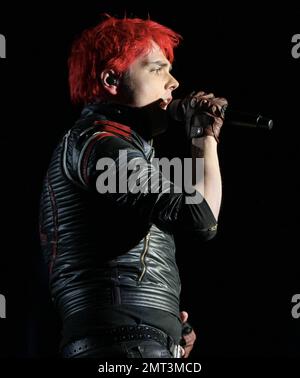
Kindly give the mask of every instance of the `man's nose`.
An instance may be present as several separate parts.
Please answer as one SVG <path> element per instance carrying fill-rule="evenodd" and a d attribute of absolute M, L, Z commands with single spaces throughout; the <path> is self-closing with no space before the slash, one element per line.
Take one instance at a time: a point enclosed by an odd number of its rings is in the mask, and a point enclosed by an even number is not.
<path fill-rule="evenodd" d="M 167 82 L 165 87 L 167 87 L 165 88 L 171 91 L 175 90 L 179 86 L 179 82 L 170 74 L 169 76 L 170 76 L 169 80 Z"/>

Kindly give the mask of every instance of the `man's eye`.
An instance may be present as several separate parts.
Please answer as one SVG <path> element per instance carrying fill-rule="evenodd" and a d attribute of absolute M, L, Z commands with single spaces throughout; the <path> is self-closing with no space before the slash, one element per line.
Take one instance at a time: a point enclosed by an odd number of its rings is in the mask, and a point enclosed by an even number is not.
<path fill-rule="evenodd" d="M 162 69 L 162 67 L 160 67 L 153 70 L 153 71 L 157 73 L 159 73 Z"/>

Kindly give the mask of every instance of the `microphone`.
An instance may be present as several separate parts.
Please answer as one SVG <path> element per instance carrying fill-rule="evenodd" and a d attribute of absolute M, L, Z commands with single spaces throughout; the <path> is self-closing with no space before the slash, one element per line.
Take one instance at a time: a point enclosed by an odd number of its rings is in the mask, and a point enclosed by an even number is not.
<path fill-rule="evenodd" d="M 261 129 L 270 130 L 273 128 L 273 120 L 269 118 L 263 116 L 259 114 L 255 114 L 243 112 L 232 110 L 224 110 L 225 114 L 224 125 L 236 126 L 250 128 L 257 128 Z M 182 100 L 178 99 L 173 101 L 169 104 L 168 109 L 169 115 L 175 120 L 180 121 L 184 121 L 186 116 L 186 107 L 183 105 Z M 194 115 L 201 113 L 201 108 L 200 111 L 196 107 L 192 110 Z"/>
<path fill-rule="evenodd" d="M 227 110 L 225 114 L 224 124 L 229 125 L 245 127 L 252 128 L 258 128 L 267 130 L 271 130 L 273 127 L 273 120 L 269 118 L 263 116 L 259 114 L 254 114 L 242 112 L 231 110 Z"/>

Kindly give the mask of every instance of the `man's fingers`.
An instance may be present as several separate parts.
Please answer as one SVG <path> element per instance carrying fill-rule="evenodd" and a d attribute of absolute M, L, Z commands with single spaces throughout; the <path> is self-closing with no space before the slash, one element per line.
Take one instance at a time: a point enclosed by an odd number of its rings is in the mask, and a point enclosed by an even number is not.
<path fill-rule="evenodd" d="M 185 323 L 187 321 L 188 317 L 188 313 L 185 311 L 181 311 L 180 314 L 180 318 L 182 323 Z"/>
<path fill-rule="evenodd" d="M 212 100 L 214 103 L 215 101 L 221 104 L 221 106 L 228 104 L 227 100 L 225 98 L 221 97 L 216 97 L 215 98 L 214 93 L 205 93 L 204 91 L 200 91 L 193 95 L 194 99 L 195 97 L 200 103 L 200 101 L 207 100 Z"/>
<path fill-rule="evenodd" d="M 198 105 L 202 110 L 208 112 L 208 115 L 212 115 L 218 117 L 224 117 L 224 113 L 228 104 L 227 100 L 225 98 L 221 98 L 203 99 L 203 96 L 200 101 L 199 99 Z"/>
<path fill-rule="evenodd" d="M 193 331 L 187 335 L 183 336 L 185 343 L 184 347 L 183 347 L 185 352 L 184 357 L 185 358 L 187 358 L 189 355 L 192 349 L 196 339 L 196 335 L 194 331 Z"/>
<path fill-rule="evenodd" d="M 205 92 L 201 91 L 192 96 L 198 104 L 204 109 L 208 110 L 213 108 L 212 112 L 218 116 L 223 115 L 224 112 L 228 104 L 228 102 L 225 98 L 221 97 L 214 97 L 214 93 L 210 93 L 206 94 Z M 215 113 L 216 109 L 220 110 Z"/>
<path fill-rule="evenodd" d="M 181 345 L 180 347 L 181 353 L 181 357 L 187 358 L 185 357 L 186 355 L 186 351 Z"/>
<path fill-rule="evenodd" d="M 193 97 L 197 97 L 205 95 L 205 92 L 204 91 L 200 91 L 198 92 L 194 94 L 193 93 Z"/>
<path fill-rule="evenodd" d="M 216 98 L 212 101 L 215 103 L 219 106 L 223 107 L 228 105 L 228 101 L 224 98 L 222 97 L 218 97 L 220 98 Z"/>
<path fill-rule="evenodd" d="M 192 97 L 197 97 L 195 98 L 199 101 L 202 100 L 206 100 L 214 98 L 214 94 L 213 93 L 209 93 L 207 94 L 204 92 L 201 91 L 197 93 Z"/>

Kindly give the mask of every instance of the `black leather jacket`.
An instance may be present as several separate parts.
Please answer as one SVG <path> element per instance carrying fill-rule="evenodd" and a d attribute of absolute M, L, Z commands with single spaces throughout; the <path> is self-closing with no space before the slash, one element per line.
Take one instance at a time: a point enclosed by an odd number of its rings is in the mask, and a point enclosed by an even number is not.
<path fill-rule="evenodd" d="M 96 104 L 85 107 L 82 116 L 64 137 L 54 152 L 44 182 L 40 210 L 40 226 L 41 244 L 49 267 L 51 292 L 53 300 L 65 322 L 75 314 L 100 311 L 104 308 L 121 304 L 147 307 L 166 311 L 178 317 L 179 311 L 180 280 L 175 259 L 174 233 L 183 232 L 203 240 L 212 238 L 216 232 L 216 221 L 205 200 L 196 205 L 185 205 L 186 193 L 167 193 L 162 186 L 159 193 L 98 193 L 96 186 L 100 171 L 96 170 L 98 158 L 108 157 L 118 164 L 119 150 L 127 150 L 128 160 L 143 158 L 147 163 L 140 177 L 160 174 L 150 166 L 154 150 L 131 126 L 131 112 L 129 116 L 125 107 Z"/>

